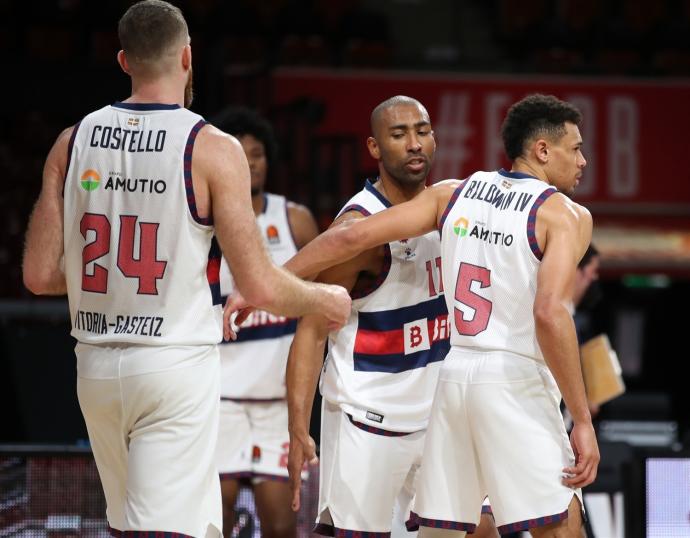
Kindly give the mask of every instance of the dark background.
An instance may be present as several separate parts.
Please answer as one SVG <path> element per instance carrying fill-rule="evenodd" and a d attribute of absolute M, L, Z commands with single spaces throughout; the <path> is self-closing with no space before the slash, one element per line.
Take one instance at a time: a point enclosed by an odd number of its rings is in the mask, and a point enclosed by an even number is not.
<path fill-rule="evenodd" d="M 192 38 L 196 95 L 193 110 L 210 118 L 226 106 L 239 103 L 256 108 L 274 122 L 283 156 L 273 171 L 269 189 L 309 205 L 324 228 L 348 193 L 331 183 L 313 163 L 317 156 L 308 148 L 324 115 L 323 104 L 310 98 L 307 86 L 302 99 L 276 105 L 271 76 L 278 70 L 308 67 L 338 71 L 409 71 L 529 77 L 533 74 L 656 82 L 690 81 L 690 0 L 632 1 L 560 0 L 556 1 L 350 0 L 325 1 L 247 0 L 228 1 L 200 0 L 177 3 L 186 15 Z M 129 79 L 116 66 L 117 20 L 131 2 L 71 0 L 24 2 L 0 1 L 0 44 L 4 53 L 0 140 L 0 168 L 3 176 L 0 191 L 0 374 L 1 442 L 73 443 L 87 438 L 76 400 L 73 346 L 64 298 L 35 298 L 22 286 L 20 265 L 23 236 L 30 210 L 39 190 L 43 161 L 58 133 L 90 111 L 129 95 Z M 629 396 L 656 394 L 662 403 L 655 407 L 613 401 L 605 406 L 600 417 L 676 419 L 682 440 L 690 429 L 690 398 L 685 375 L 687 307 L 690 302 L 690 269 L 655 265 L 654 274 L 667 275 L 667 279 L 629 279 L 630 274 L 649 273 L 648 268 L 609 265 L 604 251 L 601 286 L 603 299 L 583 314 L 588 318 L 591 333 L 606 332 L 615 345 L 623 345 L 629 336 L 619 322 L 621 312 L 635 312 L 643 319 L 639 329 L 641 363 L 623 368 Z M 358 190 L 362 179 L 376 170 L 372 160 L 363 171 L 353 160 L 346 174 Z M 669 110 L 669 122 L 683 138 L 690 118 L 674 118 Z M 658 159 L 677 159 L 679 168 L 686 168 L 686 155 L 659 155 Z"/>

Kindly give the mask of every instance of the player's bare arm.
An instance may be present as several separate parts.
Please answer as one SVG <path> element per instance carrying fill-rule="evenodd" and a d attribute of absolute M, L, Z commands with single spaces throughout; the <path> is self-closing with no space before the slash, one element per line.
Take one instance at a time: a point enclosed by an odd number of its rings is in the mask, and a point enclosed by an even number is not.
<path fill-rule="evenodd" d="M 43 170 L 42 188 L 29 221 L 23 258 L 23 277 L 25 286 L 35 294 L 58 295 L 67 293 L 65 276 L 61 264 L 64 247 L 64 220 L 64 204 L 62 190 L 67 167 L 69 142 L 74 128 L 70 127 L 59 135 L 48 155 Z"/>
<path fill-rule="evenodd" d="M 350 306 L 350 300 L 345 290 L 336 287 L 307 283 L 272 263 L 262 242 L 252 209 L 250 193 L 250 174 L 244 151 L 237 140 L 212 126 L 208 125 L 199 132 L 193 156 L 193 176 L 198 178 L 194 185 L 196 195 L 198 185 L 201 202 L 204 192 L 208 192 L 206 210 L 212 213 L 219 243 L 230 268 L 239 291 L 254 305 L 270 312 L 297 318 L 310 312 L 321 311 L 333 324 L 340 325 L 345 322 Z"/>
<path fill-rule="evenodd" d="M 317 223 L 312 213 L 306 206 L 288 201 L 287 206 L 287 211 L 288 219 L 295 243 L 298 249 L 302 248 L 313 239 L 317 236 L 319 232 Z"/>
<path fill-rule="evenodd" d="M 537 289 L 534 306 L 535 323 L 538 341 L 546 362 L 556 381 L 574 421 L 571 441 L 576 457 L 576 466 L 564 470 L 569 476 L 564 482 L 574 487 L 583 487 L 595 480 L 599 457 L 599 452 L 588 406 L 581 369 L 575 326 L 567 306 L 577 265 L 591 239 L 592 221 L 591 216 L 587 210 L 559 193 L 549 198 L 538 211 L 536 234 L 544 255 L 538 272 Z"/>
<path fill-rule="evenodd" d="M 364 219 L 350 219 L 337 226 L 333 226 L 310 243 L 285 264 L 285 268 L 304 278 L 312 276 L 326 268 L 345 261 L 370 248 L 394 241 L 423 235 L 437 228 L 440 219 L 452 195 L 461 182 L 457 180 L 446 180 L 427 188 L 410 201 L 399 204 Z"/>
<path fill-rule="evenodd" d="M 323 359 L 324 348 L 329 331 L 327 321 L 322 315 L 307 315 L 300 320 L 290 350 L 287 363 L 286 380 L 289 418 L 290 448 L 288 466 L 293 494 L 292 509 L 298 511 L 300 506 L 301 471 L 305 462 L 315 463 L 316 459 L 314 442 L 309 435 L 309 425 L 315 392 Z M 318 276 L 319 281 L 342 286 L 349 291 L 359 285 L 367 285 L 367 275 L 375 275 L 380 270 L 384 256 L 384 249 L 380 247 L 371 249 L 342 264 L 332 267 Z M 361 220 L 361 213 L 350 212 L 340 217 L 336 224 L 351 220 Z"/>

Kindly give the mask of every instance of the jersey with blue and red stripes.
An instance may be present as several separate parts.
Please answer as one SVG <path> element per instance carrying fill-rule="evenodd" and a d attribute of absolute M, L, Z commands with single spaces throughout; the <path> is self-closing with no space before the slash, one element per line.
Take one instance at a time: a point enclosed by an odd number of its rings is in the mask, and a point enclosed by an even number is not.
<path fill-rule="evenodd" d="M 449 348 L 447 310 L 442 294 L 440 247 L 439 232 L 433 231 L 423 236 L 386 244 L 384 265 L 374 285 L 369 289 L 353 295 L 352 312 L 345 327 L 329 336 L 329 352 L 322 372 L 320 386 L 323 397 L 339 406 L 356 420 L 367 425 L 394 432 L 410 432 L 422 430 L 427 426 L 440 365 Z M 390 203 L 368 180 L 365 187 L 348 202 L 340 213 L 353 210 L 368 216 L 390 207 Z"/>
<path fill-rule="evenodd" d="M 451 330 L 451 346 L 473 351 L 499 351 L 512 353 L 540 361 L 544 360 L 536 336 L 533 308 L 537 286 L 537 275 L 542 255 L 535 233 L 537 211 L 543 202 L 558 191 L 542 181 L 526 174 L 501 170 L 492 172 L 476 172 L 457 187 L 439 224 L 442 234 L 443 275 Z"/>
<path fill-rule="evenodd" d="M 296 328 L 296 320 L 262 311 L 253 311 L 241 326 L 236 341 L 225 342 L 220 346 L 221 358 L 221 394 L 223 398 L 238 400 L 266 400 L 281 399 L 285 397 L 285 373 L 288 353 Z M 264 193 L 264 208 L 256 220 L 272 260 L 278 265 L 282 265 L 296 253 L 297 249 L 290 225 L 287 210 L 287 200 L 282 196 Z M 233 288 L 232 276 L 226 261 L 222 259 L 220 275 L 221 293 L 225 295 L 229 294 Z"/>
<path fill-rule="evenodd" d="M 196 208 L 192 177 L 192 153 L 197 133 L 206 125 L 202 117 L 176 105 L 145 103 L 116 103 L 89 114 L 75 127 L 69 146 L 69 158 L 64 187 L 64 231 L 65 269 L 73 335 L 79 342 L 90 344 L 122 343 L 148 345 L 214 345 L 222 338 L 221 309 L 218 276 L 220 251 L 214 239 L 211 219 L 200 217 Z"/>

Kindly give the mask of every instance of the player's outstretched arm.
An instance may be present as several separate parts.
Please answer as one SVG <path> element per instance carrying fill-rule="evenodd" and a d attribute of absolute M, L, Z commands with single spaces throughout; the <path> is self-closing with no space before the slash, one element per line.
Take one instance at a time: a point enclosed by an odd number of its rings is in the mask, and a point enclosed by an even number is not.
<path fill-rule="evenodd" d="M 348 260 L 360 253 L 373 247 L 397 240 L 419 236 L 434 230 L 453 193 L 461 182 L 457 180 L 446 180 L 424 190 L 410 201 L 396 205 L 364 219 L 347 220 L 321 234 L 286 263 L 284 267 L 300 277 L 305 278 L 312 277 L 324 269 Z"/>
<path fill-rule="evenodd" d="M 42 188 L 30 218 L 26 235 L 22 269 L 24 284 L 33 294 L 58 295 L 66 293 L 67 289 L 64 271 L 61 267 L 61 261 L 64 254 L 64 220 L 63 185 L 67 167 L 69 141 L 73 131 L 73 126 L 63 131 L 58 137 L 48 155 L 44 166 Z"/>
<path fill-rule="evenodd" d="M 213 216 L 217 237 L 238 289 L 251 304 L 273 313 L 293 317 L 297 317 L 310 313 L 319 312 L 326 316 L 332 324 L 338 326 L 344 323 L 349 312 L 350 304 L 349 296 L 345 290 L 336 286 L 307 283 L 274 264 L 268 255 L 262 241 L 251 206 L 249 169 L 243 150 L 237 140 L 210 125 L 203 128 L 199 133 L 193 154 L 195 174 L 200 173 L 205 181 L 210 195 Z"/>
<path fill-rule="evenodd" d="M 537 216 L 537 233 L 544 237 L 543 256 L 539 270 L 534 308 L 535 324 L 538 341 L 546 362 L 556 381 L 574 422 L 571 440 L 576 458 L 576 466 L 563 469 L 569 476 L 563 481 L 572 487 L 584 487 L 595 480 L 599 458 L 599 452 L 588 406 L 582 374 L 575 326 L 568 307 L 577 265 L 591 239 L 592 223 L 591 216 L 586 209 L 572 202 L 562 195 L 558 194 L 548 199 L 539 210 Z"/>

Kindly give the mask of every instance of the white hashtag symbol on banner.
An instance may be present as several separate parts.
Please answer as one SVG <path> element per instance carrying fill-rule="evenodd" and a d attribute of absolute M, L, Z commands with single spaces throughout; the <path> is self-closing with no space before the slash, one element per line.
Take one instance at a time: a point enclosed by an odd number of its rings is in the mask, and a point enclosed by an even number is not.
<path fill-rule="evenodd" d="M 467 139 L 473 134 L 473 130 L 468 124 L 468 109 L 471 97 L 466 93 L 460 92 L 446 92 L 441 95 L 438 115 L 433 122 L 438 146 L 435 155 L 435 160 L 431 175 L 432 182 L 450 178 L 463 178 L 463 164 L 469 160 L 470 156 L 466 143 Z"/>

